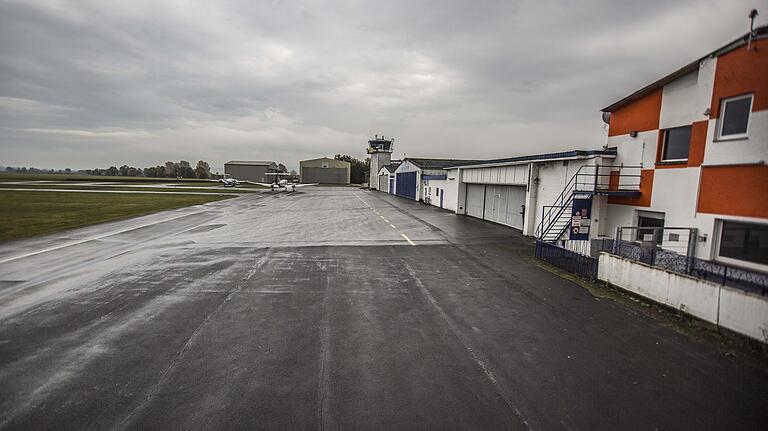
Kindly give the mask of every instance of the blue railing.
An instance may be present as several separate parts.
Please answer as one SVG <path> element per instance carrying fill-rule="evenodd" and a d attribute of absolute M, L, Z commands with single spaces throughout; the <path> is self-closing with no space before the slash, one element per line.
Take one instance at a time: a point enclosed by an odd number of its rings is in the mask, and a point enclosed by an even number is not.
<path fill-rule="evenodd" d="M 537 240 L 536 243 L 535 256 L 539 259 L 549 263 L 565 271 L 593 280 L 597 279 L 598 259 L 571 251 L 548 242 Z"/>

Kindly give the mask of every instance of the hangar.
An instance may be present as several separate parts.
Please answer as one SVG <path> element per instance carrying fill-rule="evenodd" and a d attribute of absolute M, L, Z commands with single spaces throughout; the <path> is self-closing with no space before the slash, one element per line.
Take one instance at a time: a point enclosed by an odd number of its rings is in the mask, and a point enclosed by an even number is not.
<path fill-rule="evenodd" d="M 520 230 L 526 235 L 536 235 L 536 230 L 548 209 L 557 203 L 564 189 L 584 165 L 609 169 L 616 155 L 616 148 L 611 148 L 604 150 L 577 150 L 482 161 L 447 167 L 448 178 L 455 178 L 456 186 L 447 187 L 446 199 L 456 200 L 456 214 L 462 214 L 506 225 Z M 597 176 L 591 173 L 577 176 L 578 181 L 608 180 L 608 175 Z M 605 205 L 596 204 L 595 229 L 599 226 L 601 235 L 605 227 L 598 225 L 599 220 L 605 217 L 597 217 L 605 212 Z M 565 223 L 565 220 L 553 220 L 557 223 Z M 562 213 L 570 215 L 570 210 Z"/>
<path fill-rule="evenodd" d="M 349 162 L 324 157 L 321 158 L 299 161 L 300 171 L 300 181 L 304 183 L 337 184 L 350 184 L 351 166 Z"/>
<path fill-rule="evenodd" d="M 391 194 L 395 194 L 395 172 L 401 163 L 401 160 L 395 160 L 390 163 L 381 167 L 378 173 L 378 190 Z"/>
<path fill-rule="evenodd" d="M 243 180 L 266 183 L 267 182 L 271 182 L 274 178 L 265 174 L 272 172 L 278 172 L 278 167 L 276 163 L 272 161 L 229 161 L 224 164 L 224 169 L 225 175 L 239 180 Z"/>
<path fill-rule="evenodd" d="M 446 167 L 451 166 L 474 163 L 478 161 L 474 160 L 444 159 L 412 158 L 406 157 L 395 171 L 395 194 L 399 196 L 420 201 L 424 200 L 425 181 L 442 179 L 446 179 L 447 174 Z"/>

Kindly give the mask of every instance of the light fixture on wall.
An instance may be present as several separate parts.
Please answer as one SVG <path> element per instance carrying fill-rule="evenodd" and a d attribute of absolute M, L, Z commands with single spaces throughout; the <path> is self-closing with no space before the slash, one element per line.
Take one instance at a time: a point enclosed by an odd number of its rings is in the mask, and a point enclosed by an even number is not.
<path fill-rule="evenodd" d="M 638 136 L 638 131 L 632 131 L 628 134 L 633 138 L 634 138 Z"/>
<path fill-rule="evenodd" d="M 710 108 L 707 108 L 703 113 L 704 116 L 710 116 L 711 112 Z"/>

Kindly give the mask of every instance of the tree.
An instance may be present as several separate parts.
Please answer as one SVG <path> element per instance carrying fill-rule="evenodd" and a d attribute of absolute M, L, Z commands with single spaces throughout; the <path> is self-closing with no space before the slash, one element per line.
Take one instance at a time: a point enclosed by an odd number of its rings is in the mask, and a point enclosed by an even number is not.
<path fill-rule="evenodd" d="M 177 172 L 176 173 L 177 177 L 186 178 L 195 178 L 195 172 L 188 161 L 181 160 L 178 164 Z"/>
<path fill-rule="evenodd" d="M 288 172 L 288 170 L 286 166 L 284 164 L 280 163 L 279 165 L 278 163 L 278 168 L 279 172 L 286 173 Z"/>
<path fill-rule="evenodd" d="M 197 163 L 195 170 L 195 174 L 197 178 L 202 179 L 206 179 L 210 178 L 210 167 L 208 163 L 200 159 Z"/>
<path fill-rule="evenodd" d="M 167 177 L 176 177 L 177 175 L 176 171 L 177 167 L 175 163 L 168 161 L 166 162 L 165 163 L 164 172 L 164 176 Z"/>
<path fill-rule="evenodd" d="M 112 176 L 117 176 L 119 172 L 118 168 L 114 167 L 116 166 L 111 166 L 111 167 L 107 169 L 107 175 Z"/>
<path fill-rule="evenodd" d="M 124 165 L 119 168 L 119 174 L 123 176 L 128 176 L 129 168 L 129 167 L 130 166 Z"/>
<path fill-rule="evenodd" d="M 347 155 L 336 154 L 334 158 L 336 160 L 345 161 L 350 163 L 350 181 L 354 184 L 361 184 L 367 181 L 367 174 L 370 169 L 370 158 L 367 158 L 362 161 Z"/>

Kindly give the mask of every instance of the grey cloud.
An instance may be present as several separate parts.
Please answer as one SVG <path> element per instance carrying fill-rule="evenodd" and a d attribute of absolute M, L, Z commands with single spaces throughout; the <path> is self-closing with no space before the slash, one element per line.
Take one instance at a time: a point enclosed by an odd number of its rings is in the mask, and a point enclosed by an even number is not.
<path fill-rule="evenodd" d="M 744 32 L 750 3 L 740 0 L 534 2 L 530 1 L 455 1 L 363 2 L 340 0 L 321 2 L 242 1 L 190 3 L 169 2 L 26 2 L 0 1 L 0 163 L 77 168 L 122 163 L 144 166 L 166 159 L 203 158 L 220 167 L 226 159 L 274 159 L 295 167 L 298 159 L 342 152 L 364 157 L 365 137 L 379 132 L 397 136 L 396 152 L 414 155 L 470 157 L 508 156 L 535 151 L 599 147 L 604 141 L 598 109 Z"/>

